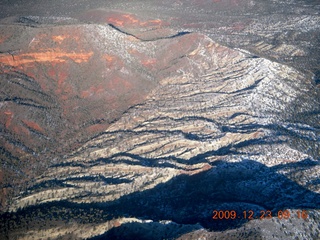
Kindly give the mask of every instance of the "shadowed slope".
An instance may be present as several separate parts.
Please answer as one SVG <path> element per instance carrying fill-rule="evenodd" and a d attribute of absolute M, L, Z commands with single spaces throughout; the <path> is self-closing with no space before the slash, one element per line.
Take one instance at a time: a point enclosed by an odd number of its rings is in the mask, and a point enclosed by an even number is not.
<path fill-rule="evenodd" d="M 82 232 L 76 230 L 81 222 L 56 231 L 58 225 L 54 223 L 50 229 L 40 227 L 39 236 L 48 230 L 63 235 L 70 231 L 78 237 L 86 238 L 103 234 L 114 226 L 137 226 L 133 224 L 126 225 L 129 221 L 139 222 L 149 218 L 155 221 L 172 220 L 176 223 L 166 228 L 175 238 L 205 226 L 203 231 L 210 235 L 210 231 L 224 230 L 227 234 L 249 234 L 243 227 L 258 233 L 257 221 L 210 222 L 210 215 L 215 208 L 232 208 L 240 213 L 246 210 L 271 210 L 305 208 L 311 209 L 315 217 L 310 220 L 311 231 L 302 236 L 316 236 L 318 227 L 315 223 L 319 207 L 319 186 L 316 180 L 319 176 L 319 166 L 314 158 L 318 157 L 319 139 L 317 92 L 312 86 L 307 75 L 287 66 L 254 56 L 244 51 L 233 50 L 216 43 L 204 35 L 193 33 L 171 39 L 161 39 L 154 41 L 138 42 L 142 44 L 155 44 L 154 56 L 156 60 L 144 65 L 159 82 L 140 103 L 129 108 L 104 131 L 92 138 L 76 151 L 50 166 L 48 170 L 35 179 L 33 186 L 18 197 L 10 206 L 12 211 L 30 207 L 55 206 L 50 210 L 62 216 L 58 206 L 68 204 L 74 208 L 92 208 L 92 215 L 78 218 L 88 221 L 80 229 L 91 228 Z M 298 165 L 306 159 L 310 159 L 308 171 L 280 167 L 287 164 Z M 280 229 L 281 223 L 269 219 L 270 229 Z M 131 51 L 131 58 L 138 59 L 146 55 L 138 51 Z M 303 221 L 297 221 L 298 230 L 301 235 L 306 231 Z M 121 235 L 122 227 L 106 233 L 112 236 Z M 307 112 L 314 112 L 307 122 L 300 116 Z M 292 223 L 286 223 L 292 235 L 294 229 Z M 177 231 L 177 225 L 187 227 L 182 231 Z M 157 224 L 147 224 L 146 227 L 157 228 Z M 115 31 L 126 39 L 128 34 Z M 100 221 L 94 224 L 96 213 Z M 278 230 L 277 237 L 285 234 Z M 20 230 L 11 230 L 15 234 Z"/>
<path fill-rule="evenodd" d="M 319 219 L 320 167 L 318 163 L 320 146 L 319 105 L 319 90 L 316 86 L 318 80 L 311 72 L 317 73 L 318 54 L 319 16 L 310 6 L 297 3 L 250 1 L 187 1 L 138 2 L 133 0 L 125 2 L 117 1 L 99 3 L 116 5 L 118 10 L 97 9 L 73 14 L 67 17 L 33 16 L 12 17 L 1 21 L 0 53 L 1 73 L 0 112 L 2 169 L 0 176 L 2 183 L 1 200 L 12 212 L 3 213 L 2 237 L 69 238 L 90 238 L 96 236 L 115 238 L 213 238 L 234 239 L 293 238 L 310 239 L 319 237 Z M 292 215 L 306 207 L 309 211 L 308 219 L 278 220 L 274 217 L 264 221 L 256 220 L 212 221 L 213 208 L 242 211 L 290 208 Z M 6 203 L 5 198 L 15 190 L 15 197 Z M 132 13 L 121 12 L 132 7 Z M 91 0 L 89 5 L 98 3 Z"/>
<path fill-rule="evenodd" d="M 317 217 L 319 213 L 315 210 L 320 208 L 320 195 L 304 188 L 279 173 L 277 168 L 270 168 L 255 161 L 244 160 L 237 162 L 230 163 L 223 161 L 217 161 L 213 163 L 211 169 L 191 175 L 185 174 L 180 175 L 165 183 L 160 184 L 151 189 L 126 195 L 117 200 L 101 204 L 94 203 L 80 204 L 73 204 L 62 201 L 42 204 L 24 209 L 5 217 L 13 221 L 20 221 L 19 227 L 14 228 L 12 223 L 7 231 L 11 239 L 20 236 L 18 229 L 25 227 L 24 222 L 29 220 L 31 214 L 35 212 L 47 226 L 56 226 L 55 221 L 69 222 L 70 218 L 76 225 L 83 226 L 90 223 L 98 230 L 101 224 L 109 230 L 101 236 L 92 239 L 128 239 L 135 236 L 141 239 L 152 239 L 175 238 L 202 228 L 210 230 L 206 237 L 235 237 L 243 235 L 251 235 L 243 229 L 243 225 L 247 225 L 251 231 L 252 237 L 260 238 L 267 237 L 266 232 L 259 232 L 265 223 L 272 226 L 273 234 L 278 237 L 288 237 L 298 228 L 305 238 L 311 238 L 317 236 Z M 233 210 L 237 212 L 236 218 L 227 220 L 213 219 L 213 210 Z M 278 211 L 290 210 L 290 220 L 278 219 Z M 305 162 L 310 170 L 309 159 L 297 164 L 285 164 L 284 167 L 294 170 Z M 309 216 L 303 219 L 299 213 L 303 210 L 307 210 Z M 29 227 L 34 230 L 43 228 L 32 223 Z M 262 214 L 268 210 L 272 211 L 272 217 Z M 280 222 L 286 225 L 286 231 L 282 232 Z M 249 211 L 253 211 L 252 219 L 249 219 Z M 313 162 L 317 167 L 320 163 Z M 171 220 L 166 222 L 161 220 Z"/>

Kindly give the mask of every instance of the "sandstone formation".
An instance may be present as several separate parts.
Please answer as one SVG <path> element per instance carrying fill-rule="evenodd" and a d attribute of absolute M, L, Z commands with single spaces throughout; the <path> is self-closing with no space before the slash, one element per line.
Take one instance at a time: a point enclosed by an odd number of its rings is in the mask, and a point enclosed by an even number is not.
<path fill-rule="evenodd" d="M 220 22 L 213 27 L 216 31 L 203 29 L 207 23 L 181 19 L 175 22 L 136 13 L 112 10 L 95 9 L 75 14 L 69 18 L 31 16 L 2 19 L 0 46 L 1 95 L 0 116 L 2 169 L 0 174 L 2 208 L 0 237 L 4 239 L 69 239 L 316 239 L 320 236 L 319 91 L 317 84 L 318 58 L 313 56 L 311 44 L 319 34 L 319 16 L 300 17 L 290 33 L 291 19 L 271 22 L 248 20 L 222 27 Z M 238 6 L 239 11 L 251 6 L 251 1 L 220 1 L 212 1 L 227 13 L 227 6 Z M 214 210 L 238 212 L 235 219 L 213 219 Z M 177 8 L 180 4 L 207 5 L 207 1 L 173 1 Z M 313 36 L 307 40 L 303 32 L 297 34 L 308 22 Z M 268 211 L 272 213 L 267 218 L 261 216 Z M 292 43 L 283 35 L 291 35 Z M 279 30 L 275 33 L 270 30 L 271 26 Z M 283 218 L 282 212 L 291 214 Z M 246 213 L 254 213 L 249 219 Z M 279 42 L 274 42 L 275 34 Z"/>

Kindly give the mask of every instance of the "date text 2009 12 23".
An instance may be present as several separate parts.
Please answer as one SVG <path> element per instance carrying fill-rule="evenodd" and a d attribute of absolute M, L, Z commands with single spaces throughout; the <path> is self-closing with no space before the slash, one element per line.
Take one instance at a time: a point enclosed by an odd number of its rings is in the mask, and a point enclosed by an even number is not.
<path fill-rule="evenodd" d="M 212 219 L 215 220 L 227 220 L 246 219 L 250 220 L 257 219 L 271 219 L 272 217 L 276 217 L 279 219 L 288 219 L 293 218 L 304 219 L 304 220 L 308 218 L 308 212 L 305 210 L 298 210 L 294 211 L 284 210 L 280 210 L 274 213 L 272 211 L 268 210 L 261 210 L 261 211 L 257 213 L 252 210 L 246 210 L 240 213 L 234 210 L 214 210 L 213 213 Z"/>

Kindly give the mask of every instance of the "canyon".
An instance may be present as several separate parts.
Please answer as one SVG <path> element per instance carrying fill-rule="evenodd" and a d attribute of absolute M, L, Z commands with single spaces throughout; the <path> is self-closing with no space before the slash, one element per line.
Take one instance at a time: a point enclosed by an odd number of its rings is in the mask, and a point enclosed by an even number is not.
<path fill-rule="evenodd" d="M 144 4 L 140 6 L 139 1 L 121 2 L 111 1 L 103 8 L 94 0 L 90 7 L 69 13 L 69 6 L 43 15 L 28 10 L 29 16 L 23 12 L 13 15 L 10 5 L 6 6 L 8 16 L 0 18 L 0 145 L 1 151 L 0 192 L 1 208 L 0 239 L 274 239 L 316 239 L 320 237 L 319 131 L 319 48 L 320 18 L 317 3 L 292 4 L 282 1 L 276 4 L 268 4 L 261 1 L 197 1 L 191 0 Z M 214 211 L 238 213 L 235 219 L 214 218 Z M 261 13 L 272 10 L 272 17 Z M 261 215 L 269 210 L 270 216 Z M 283 212 L 291 214 L 283 217 Z"/>

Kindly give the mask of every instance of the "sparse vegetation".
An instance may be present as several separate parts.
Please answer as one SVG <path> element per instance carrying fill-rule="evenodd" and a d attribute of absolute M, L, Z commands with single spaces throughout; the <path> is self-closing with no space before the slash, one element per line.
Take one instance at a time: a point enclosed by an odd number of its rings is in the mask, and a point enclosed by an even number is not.
<path fill-rule="evenodd" d="M 171 29 L 163 19 L 147 18 L 147 12 L 141 15 L 99 9 L 78 14 L 77 19 L 28 16 L 9 19 L 0 26 L 0 132 L 0 158 L 2 162 L 0 201 L 3 212 L 0 216 L 0 239 L 154 239 L 319 239 L 320 200 L 319 173 L 319 91 L 309 72 L 319 62 L 317 46 L 308 48 L 311 42 L 318 44 L 319 19 L 317 14 L 281 17 L 277 7 L 272 8 L 276 13 L 270 17 L 260 10 L 272 4 L 255 1 L 198 1 L 193 8 L 181 8 L 172 27 L 183 26 L 184 31 Z M 192 11 L 211 2 L 221 14 L 210 13 L 210 21 L 195 19 Z M 213 219 L 212 210 L 236 211 L 236 219 Z M 290 219 L 278 218 L 277 211 L 290 212 Z M 259 220 L 259 213 L 268 210 L 273 216 Z M 170 5 L 174 12 L 179 4 L 189 4 L 171 0 Z M 308 211 L 307 218 L 298 217 L 297 211 Z M 303 9 L 313 12 L 313 7 L 299 6 L 296 11 Z M 248 21 L 245 9 L 252 11 L 253 18 Z M 237 17 L 228 16 L 228 11 L 237 11 Z M 187 11 L 188 21 L 180 18 Z M 210 10 L 203 7 L 199 16 Z M 254 219 L 248 219 L 249 210 L 253 213 Z M 308 50 L 313 58 L 307 63 Z M 4 49 L 16 45 L 18 50 Z M 125 8 L 136 2 L 131 0 Z"/>

